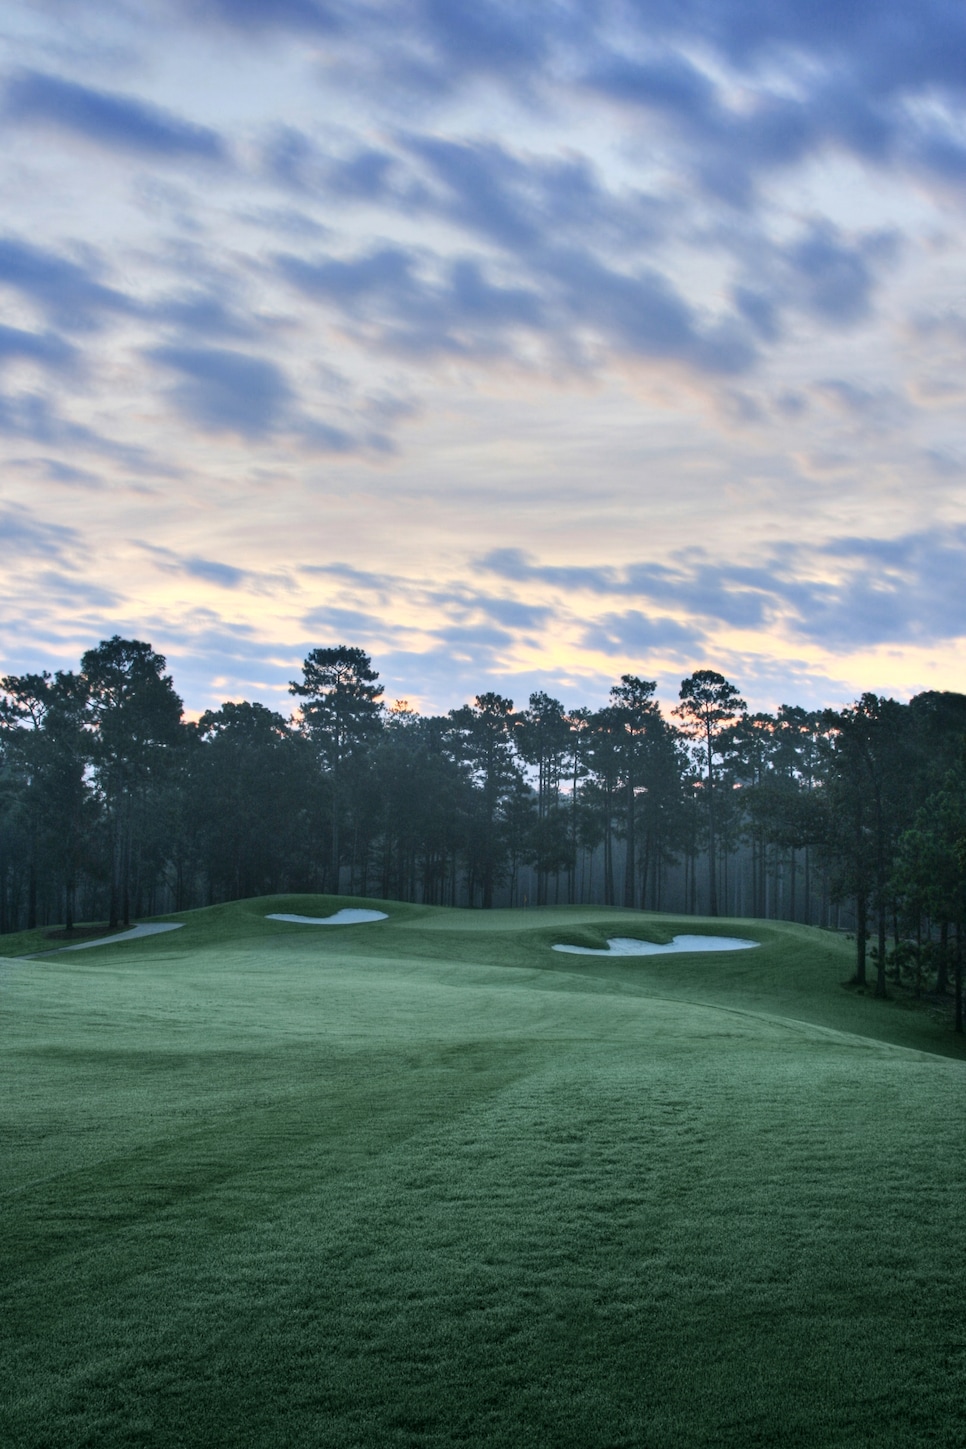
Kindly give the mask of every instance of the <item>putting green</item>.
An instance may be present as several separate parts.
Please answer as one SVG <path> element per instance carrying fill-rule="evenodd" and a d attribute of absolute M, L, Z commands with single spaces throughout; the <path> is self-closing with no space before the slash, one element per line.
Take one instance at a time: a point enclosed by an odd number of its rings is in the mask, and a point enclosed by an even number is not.
<path fill-rule="evenodd" d="M 13 1449 L 128 1445 L 535 1446 L 960 1445 L 962 1332 L 966 1075 L 960 1043 L 932 1016 L 841 990 L 851 965 L 848 944 L 821 932 L 760 922 L 701 922 L 582 907 L 480 914 L 331 897 L 274 897 L 180 915 L 181 931 L 1 966 L 4 1262 L 0 1306 L 0 1443 Z M 610 935 L 668 941 L 687 930 L 714 930 L 758 940 L 760 950 L 608 960 L 560 955 L 557 941 L 600 949 Z M 341 909 L 384 909 L 387 921 L 312 931 L 266 914 L 330 915 Z"/>

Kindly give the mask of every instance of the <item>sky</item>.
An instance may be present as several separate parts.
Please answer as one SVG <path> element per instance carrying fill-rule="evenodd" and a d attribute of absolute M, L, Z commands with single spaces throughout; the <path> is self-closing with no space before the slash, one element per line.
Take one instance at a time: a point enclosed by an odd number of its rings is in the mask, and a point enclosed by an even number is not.
<path fill-rule="evenodd" d="M 905 699 L 922 689 L 966 689 L 966 5 L 947 0 L 414 0 L 5 0 L 0 9 L 0 673 L 77 667 L 81 652 L 117 632 L 160 650 L 190 713 L 245 698 L 287 711 L 307 651 L 344 643 L 367 650 L 391 699 L 441 713 L 486 690 L 599 706 L 622 673 L 653 679 L 668 704 L 694 669 L 718 669 L 756 709 L 847 704 L 867 689 Z"/>

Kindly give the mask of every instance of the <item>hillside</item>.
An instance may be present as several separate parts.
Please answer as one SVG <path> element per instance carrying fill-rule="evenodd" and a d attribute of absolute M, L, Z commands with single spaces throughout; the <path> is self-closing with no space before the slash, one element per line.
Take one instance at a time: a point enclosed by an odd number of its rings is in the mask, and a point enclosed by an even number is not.
<path fill-rule="evenodd" d="M 842 991 L 851 960 L 847 942 L 807 928 L 760 922 L 687 922 L 609 909 L 572 908 L 486 913 L 314 897 L 277 897 L 187 913 L 178 932 L 78 952 L 0 961 L 4 1122 L 4 1262 L 0 1322 L 0 1441 L 18 1449 L 83 1445 L 738 1445 L 959 1445 L 961 1438 L 964 1164 L 966 1081 L 961 1044 L 928 1013 Z M 682 929 L 755 938 L 755 951 L 613 960 L 555 954 L 554 942 L 601 946 L 613 934 L 665 941 Z M 375 903 L 390 918 L 366 926 L 312 927 L 266 920 L 270 912 L 317 913 Z M 40 945 L 8 937 L 7 952 Z"/>

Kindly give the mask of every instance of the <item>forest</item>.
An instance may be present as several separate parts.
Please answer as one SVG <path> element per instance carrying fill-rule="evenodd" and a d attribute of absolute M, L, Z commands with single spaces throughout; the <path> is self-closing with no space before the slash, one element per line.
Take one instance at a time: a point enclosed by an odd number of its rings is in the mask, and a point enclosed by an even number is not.
<path fill-rule="evenodd" d="M 164 657 L 143 641 L 114 637 L 83 653 L 79 669 L 0 678 L 0 933 L 47 926 L 71 935 L 82 920 L 124 925 L 134 918 L 277 892 L 331 892 L 480 908 L 590 903 L 718 916 L 782 919 L 851 932 L 855 941 L 855 986 L 885 998 L 893 985 L 947 1005 L 957 1031 L 963 1031 L 963 945 L 966 910 L 966 694 L 929 691 L 905 703 L 867 693 L 846 708 L 815 711 L 783 704 L 775 714 L 750 712 L 735 685 L 713 669 L 700 669 L 682 681 L 678 701 L 662 711 L 653 681 L 624 674 L 603 708 L 569 707 L 540 691 L 523 707 L 491 691 L 443 715 L 423 716 L 401 699 L 388 706 L 369 655 L 350 645 L 313 649 L 290 687 L 296 706 L 290 719 L 258 702 L 228 702 L 188 723 Z"/>

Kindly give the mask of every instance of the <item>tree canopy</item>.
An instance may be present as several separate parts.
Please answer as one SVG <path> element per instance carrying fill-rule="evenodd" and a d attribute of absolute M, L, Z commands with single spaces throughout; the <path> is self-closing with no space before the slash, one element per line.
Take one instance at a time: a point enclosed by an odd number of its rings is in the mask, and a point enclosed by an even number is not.
<path fill-rule="evenodd" d="M 378 674 L 365 650 L 347 644 L 312 649 L 290 689 L 298 708 L 289 718 L 257 702 L 230 700 L 188 724 L 164 658 L 146 642 L 114 636 L 84 653 L 78 671 L 7 676 L 0 681 L 0 929 L 73 923 L 79 915 L 120 924 L 145 913 L 282 890 L 331 890 L 478 906 L 590 901 L 717 914 L 773 916 L 851 930 L 856 942 L 855 987 L 864 989 L 870 948 L 879 996 L 906 980 L 943 995 L 951 979 L 961 1002 L 966 732 L 966 695 L 926 692 L 906 704 L 867 693 L 845 708 L 818 713 L 785 703 L 775 714 L 749 713 L 737 687 L 716 670 L 700 669 L 682 681 L 677 705 L 663 710 L 653 680 L 625 673 L 598 710 L 535 691 L 523 708 L 492 690 L 439 716 L 423 716 L 400 701 L 387 710 Z"/>

